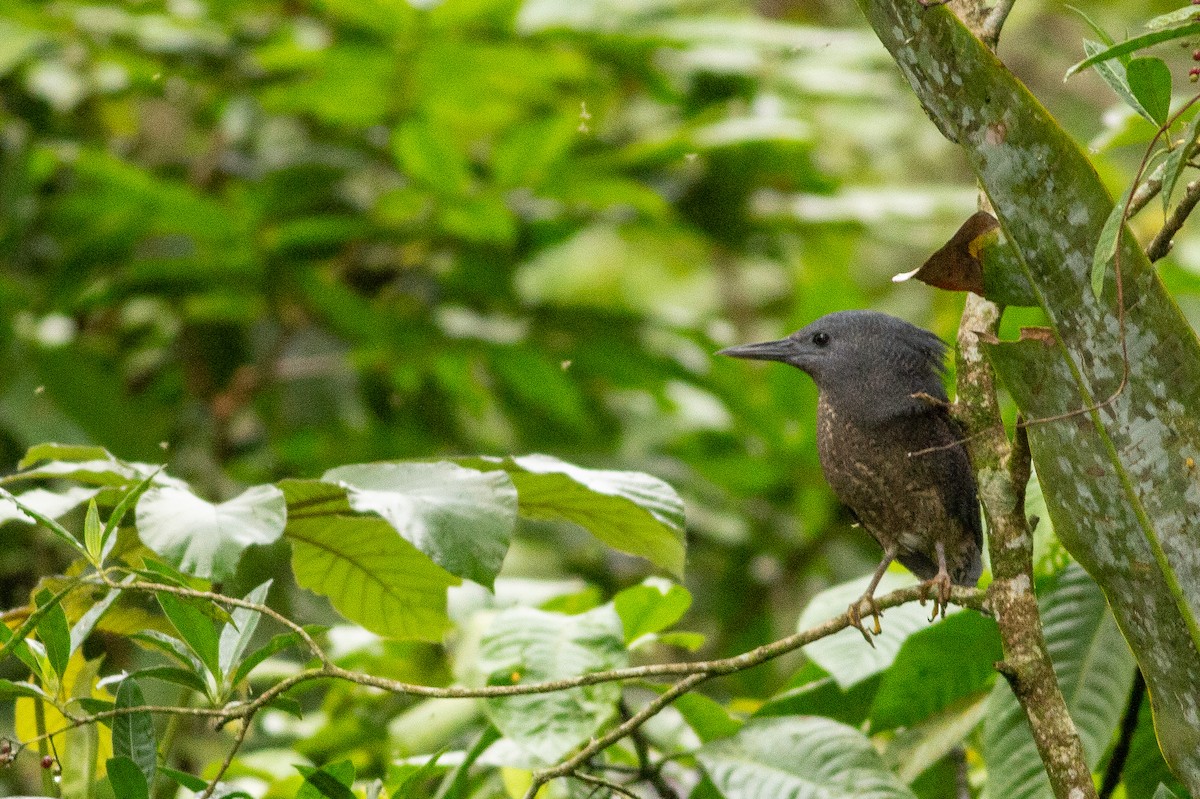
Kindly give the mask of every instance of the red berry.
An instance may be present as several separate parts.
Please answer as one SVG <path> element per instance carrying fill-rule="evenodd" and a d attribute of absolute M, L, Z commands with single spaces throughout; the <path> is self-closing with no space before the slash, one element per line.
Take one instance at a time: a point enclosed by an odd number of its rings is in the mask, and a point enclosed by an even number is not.
<path fill-rule="evenodd" d="M 1198 49 L 1193 52 L 1192 56 L 1193 60 L 1198 61 L 1200 61 L 1200 49 Z"/>
<path fill-rule="evenodd" d="M 47 769 L 51 768 L 54 764 L 54 758 L 50 755 L 45 755 L 41 760 L 41 765 L 43 769 Z"/>

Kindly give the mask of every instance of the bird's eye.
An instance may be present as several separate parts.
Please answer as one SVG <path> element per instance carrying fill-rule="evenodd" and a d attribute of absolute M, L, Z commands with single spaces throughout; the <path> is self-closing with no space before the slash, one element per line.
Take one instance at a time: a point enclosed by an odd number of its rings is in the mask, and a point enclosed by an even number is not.
<path fill-rule="evenodd" d="M 814 344 L 822 347 L 828 344 L 830 340 L 830 337 L 828 333 L 821 331 L 813 334 L 811 339 Z"/>

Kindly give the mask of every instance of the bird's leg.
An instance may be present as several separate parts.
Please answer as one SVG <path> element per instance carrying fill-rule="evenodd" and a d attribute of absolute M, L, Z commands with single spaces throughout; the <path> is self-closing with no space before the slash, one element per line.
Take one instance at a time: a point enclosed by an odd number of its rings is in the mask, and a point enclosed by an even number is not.
<path fill-rule="evenodd" d="M 884 556 L 872 577 L 864 594 L 849 606 L 848 613 L 850 624 L 858 629 L 862 634 L 867 643 L 874 647 L 872 636 L 863 623 L 862 614 L 862 605 L 866 604 L 870 615 L 874 621 L 873 627 L 874 635 L 878 635 L 882 632 L 881 623 L 881 612 L 874 598 L 874 593 L 885 572 L 897 554 L 895 548 L 889 548 L 884 550 Z"/>
<path fill-rule="evenodd" d="M 931 588 L 935 589 L 932 613 L 929 621 L 934 621 L 940 615 L 944 619 L 951 594 L 952 582 L 948 572 L 944 546 L 941 541 L 936 541 L 935 548 L 938 565 L 938 572 L 934 577 L 922 584 L 922 605 L 924 601 L 924 592 Z"/>

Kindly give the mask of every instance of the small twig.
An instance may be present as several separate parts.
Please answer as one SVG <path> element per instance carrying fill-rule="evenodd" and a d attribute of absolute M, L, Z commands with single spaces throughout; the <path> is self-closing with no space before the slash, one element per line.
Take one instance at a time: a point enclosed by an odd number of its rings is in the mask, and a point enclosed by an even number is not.
<path fill-rule="evenodd" d="M 1138 726 L 1141 705 L 1146 691 L 1146 682 L 1140 670 L 1136 669 L 1127 704 L 1120 725 L 1120 733 L 1105 771 L 1103 780 L 1098 795 L 1098 799 L 1110 799 L 1121 780 L 1123 772 L 1130 750 L 1133 736 Z"/>
<path fill-rule="evenodd" d="M 1146 249 L 1146 255 L 1151 262 L 1155 262 L 1166 256 L 1172 249 L 1174 237 L 1182 227 L 1200 200 L 1200 179 L 1188 184 L 1184 195 Z"/>
<path fill-rule="evenodd" d="M 228 769 L 244 741 L 253 722 L 254 714 L 252 713 L 244 718 L 241 726 L 229 751 L 226 755 L 216 773 L 199 799 L 210 799 L 218 786 L 219 782 Z"/>
<path fill-rule="evenodd" d="M 1128 204 L 1130 218 L 1137 215 L 1161 190 L 1165 171 L 1165 162 L 1159 164 L 1145 180 L 1139 184 Z"/>
<path fill-rule="evenodd" d="M 980 38 L 991 50 L 995 50 L 1004 24 L 1015 3 L 1015 0 L 999 0 L 989 12 L 983 22 L 980 32 Z"/>
<path fill-rule="evenodd" d="M 693 673 L 674 684 L 662 694 L 654 699 L 623 723 L 599 738 L 593 740 L 573 756 L 557 766 L 534 773 L 531 785 L 525 795 L 525 799 L 534 799 L 542 786 L 553 779 L 571 774 L 583 763 L 596 754 L 632 732 L 688 691 L 716 675 L 710 672 Z"/>
<path fill-rule="evenodd" d="M 570 773 L 570 777 L 587 783 L 606 788 L 612 792 L 617 793 L 630 799 L 642 799 L 624 787 L 607 779 L 580 771 Z"/>
<path fill-rule="evenodd" d="M 630 736 L 639 765 L 638 774 L 641 780 L 648 782 L 655 790 L 662 799 L 679 799 L 678 793 L 669 785 L 662 774 L 661 767 L 650 763 L 649 745 L 642 730 L 638 729 L 633 731 Z M 626 719 L 632 715 L 623 699 L 620 704 L 621 713 Z"/>

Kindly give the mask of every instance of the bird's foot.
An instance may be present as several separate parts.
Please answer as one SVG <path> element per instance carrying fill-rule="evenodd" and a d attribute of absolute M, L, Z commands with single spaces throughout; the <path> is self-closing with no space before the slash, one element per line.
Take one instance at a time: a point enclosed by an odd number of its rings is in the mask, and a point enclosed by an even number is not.
<path fill-rule="evenodd" d="M 952 585 L 950 577 L 945 571 L 940 571 L 936 576 L 920 585 L 921 591 L 920 602 L 923 606 L 928 596 L 927 592 L 933 589 L 933 606 L 929 622 L 935 621 L 939 616 L 944 619 L 950 598 Z"/>
<path fill-rule="evenodd" d="M 863 636 L 865 641 L 874 648 L 873 635 L 878 635 L 882 633 L 881 620 L 882 613 L 873 596 L 869 592 L 851 603 L 848 609 L 848 616 L 850 625 L 858 629 Z M 868 616 L 873 618 L 873 631 L 868 629 L 863 619 L 863 609 L 865 605 Z"/>

